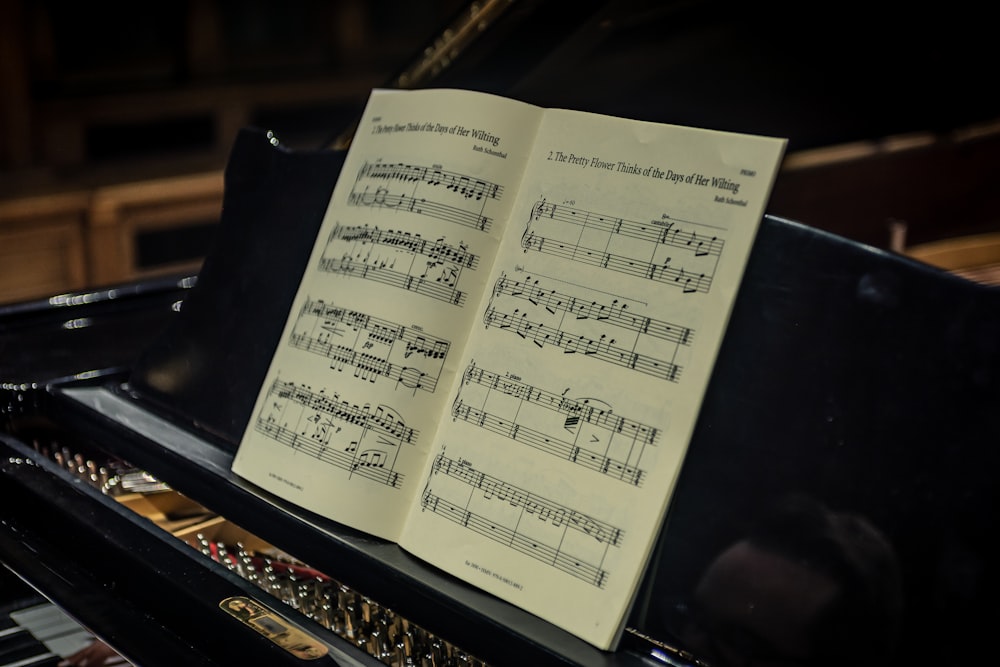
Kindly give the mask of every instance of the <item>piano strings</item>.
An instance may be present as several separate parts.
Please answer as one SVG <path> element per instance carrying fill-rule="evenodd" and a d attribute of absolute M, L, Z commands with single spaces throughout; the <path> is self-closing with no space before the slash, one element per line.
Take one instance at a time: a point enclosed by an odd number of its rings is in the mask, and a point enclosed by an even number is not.
<path fill-rule="evenodd" d="M 341 371 L 348 367 L 353 368 L 355 377 L 374 383 L 379 378 L 387 378 L 409 389 L 434 393 L 450 347 L 449 341 L 430 335 L 415 327 L 408 327 L 361 312 L 346 309 L 322 300 L 308 299 L 300 310 L 288 342 L 290 346 L 331 359 L 331 368 Z"/>
<path fill-rule="evenodd" d="M 616 414 L 600 401 L 589 399 L 574 400 L 478 367 L 474 363 L 466 369 L 460 391 L 452 407 L 452 417 L 534 449 L 634 486 L 642 486 L 647 473 L 639 464 L 648 447 L 655 445 L 659 436 L 658 429 Z M 566 433 L 571 434 L 572 439 L 564 439 Z"/>
<path fill-rule="evenodd" d="M 414 292 L 443 302 L 461 306 L 465 303 L 466 294 L 457 288 L 463 269 L 476 270 L 480 258 L 469 251 L 464 242 L 456 246 L 445 243 L 443 238 L 432 241 L 422 239 L 420 235 L 365 226 L 346 226 L 336 225 L 330 235 L 319 263 L 319 270 L 369 280 L 396 288 Z"/>
<path fill-rule="evenodd" d="M 350 477 L 356 475 L 395 488 L 401 488 L 404 475 L 394 470 L 401 445 L 415 443 L 419 433 L 406 425 L 396 412 L 384 406 L 373 408 L 367 404 L 359 406 L 340 399 L 338 395 L 330 396 L 293 383 L 276 380 L 269 389 L 265 406 L 255 421 L 255 430 L 270 439 L 287 446 L 295 452 L 313 457 L 321 462 L 348 472 Z M 335 436 L 340 445 L 331 444 Z"/>
<path fill-rule="evenodd" d="M 393 667 L 418 664 L 417 660 L 444 667 L 488 667 L 487 663 L 441 637 L 431 633 L 369 597 L 254 536 L 236 532 L 235 536 L 251 539 L 255 546 L 249 547 L 239 540 L 229 543 L 209 539 L 204 532 L 187 534 L 196 525 L 214 526 L 222 517 L 208 511 L 190 516 L 186 510 L 190 504 L 181 503 L 183 521 L 168 512 L 169 532 L 181 543 L 194 548 L 210 559 L 367 653 L 383 664 Z M 64 444 L 37 438 L 32 442 L 36 451 L 100 493 L 111 497 L 171 493 L 171 488 L 148 473 L 120 459 L 71 450 Z M 6 620 L 0 614 L 0 655 L 8 648 L 3 642 L 30 633 L 39 643 L 26 659 L 6 667 L 20 667 L 52 665 L 95 640 L 86 628 L 59 630 L 59 637 L 51 637 L 51 630 L 59 628 L 40 607 L 36 612 L 31 604 L 14 611 Z M 130 503 L 122 506 L 136 512 L 158 505 Z M 49 605 L 53 618 L 62 614 L 58 607 Z M 137 515 L 158 522 L 162 520 L 141 512 Z M 29 611 L 29 616 L 18 617 L 19 610 Z M 235 533 L 224 531 L 231 540 Z M 54 639 L 59 645 L 49 645 Z M 113 664 L 110 658 L 104 664 Z"/>
<path fill-rule="evenodd" d="M 603 565 L 609 549 L 621 545 L 624 533 L 622 529 L 473 468 L 468 462 L 451 459 L 442 453 L 435 458 L 430 478 L 421 498 L 422 511 L 429 511 L 599 588 L 605 588 L 610 575 Z"/>
<path fill-rule="evenodd" d="M 374 207 L 426 216 L 482 231 L 489 231 L 493 220 L 484 213 L 489 200 L 499 200 L 504 192 L 501 185 L 468 175 L 444 170 L 436 166 L 431 167 L 398 163 L 364 163 L 359 170 L 347 202 L 349 206 Z M 423 196 L 424 190 L 428 190 L 430 198 Z"/>
<path fill-rule="evenodd" d="M 484 325 L 515 334 L 541 348 L 551 346 L 568 354 L 579 354 L 670 382 L 679 382 L 682 369 L 677 360 L 680 347 L 691 346 L 694 334 L 692 328 L 633 313 L 624 299 L 601 301 L 605 296 L 595 292 L 575 296 L 546 287 L 542 279 L 511 280 L 503 273 L 495 285 L 491 299 L 484 313 Z"/>
<path fill-rule="evenodd" d="M 250 550 L 240 543 L 230 544 L 210 540 L 200 532 L 192 545 L 208 558 L 216 562 L 370 655 L 381 663 L 393 667 L 432 665 L 444 667 L 488 667 L 486 663 L 439 636 L 435 635 L 336 579 L 274 549 Z"/>
<path fill-rule="evenodd" d="M 724 240 L 712 228 L 698 223 L 667 220 L 644 223 L 601 214 L 565 205 L 557 205 L 542 199 L 534 205 L 521 242 L 524 252 L 533 251 L 650 280 L 681 289 L 685 293 L 708 293 L 724 247 Z"/>

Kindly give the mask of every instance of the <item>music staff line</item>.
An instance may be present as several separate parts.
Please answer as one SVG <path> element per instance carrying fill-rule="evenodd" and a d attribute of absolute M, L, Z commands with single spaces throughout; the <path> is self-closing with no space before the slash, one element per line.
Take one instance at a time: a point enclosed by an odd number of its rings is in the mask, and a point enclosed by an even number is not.
<path fill-rule="evenodd" d="M 350 206 L 381 208 L 422 215 L 486 232 L 492 227 L 494 220 L 485 214 L 486 205 L 489 200 L 500 200 L 503 190 L 502 186 L 476 177 L 444 170 L 436 166 L 432 167 L 399 163 L 394 164 L 377 162 L 365 164 L 360 168 L 346 202 Z M 424 187 L 429 187 L 437 193 L 458 196 L 461 206 L 416 194 Z M 372 187 L 365 183 L 366 179 L 388 184 Z M 411 189 L 407 192 L 389 189 L 397 184 Z M 478 208 L 471 208 L 469 204 L 478 204 Z M 442 185 L 445 192 L 438 190 Z"/>
<path fill-rule="evenodd" d="M 366 187 L 362 192 L 349 192 L 347 204 L 353 206 L 391 209 L 397 211 L 403 211 L 434 218 L 485 232 L 489 232 L 494 219 L 482 214 L 428 199 L 409 196 L 404 193 L 393 194 L 387 188 L 379 187 L 372 193 Z"/>
<path fill-rule="evenodd" d="M 458 271 L 453 269 L 443 270 L 436 279 L 428 279 L 425 274 L 416 276 L 408 272 L 396 271 L 393 264 L 383 262 L 373 265 L 364 260 L 357 261 L 348 256 L 338 258 L 321 257 L 318 267 L 320 271 L 339 274 L 371 281 L 423 295 L 452 305 L 461 306 L 466 302 L 467 294 L 455 288 L 458 278 Z"/>
<path fill-rule="evenodd" d="M 624 533 L 622 529 L 476 470 L 464 462 L 460 463 L 439 453 L 434 461 L 430 478 L 421 497 L 421 506 L 424 511 L 430 511 L 582 580 L 599 588 L 604 587 L 610 574 L 601 567 L 609 548 L 621 546 Z M 435 493 L 433 480 L 436 475 L 444 475 L 468 486 L 468 502 L 463 506 Z M 476 493 L 484 500 L 509 505 L 516 513 L 505 522 L 470 510 L 469 505 Z M 547 524 L 557 532 L 548 541 L 536 535 L 529 535 L 531 519 Z M 581 543 L 567 539 L 571 531 L 594 541 Z M 576 553 L 569 553 L 570 544 L 574 544 Z M 585 551 L 591 552 L 590 556 L 581 555 Z"/>
<path fill-rule="evenodd" d="M 699 238 L 694 230 L 685 234 L 671 222 L 670 226 L 662 229 L 623 219 L 605 216 L 578 209 L 547 204 L 543 200 L 535 204 L 521 240 L 524 252 L 533 251 L 681 288 L 684 293 L 708 293 L 712 285 L 715 268 L 725 243 L 716 236 Z M 683 249 L 696 259 L 707 258 L 712 259 L 708 267 L 676 266 L 672 255 L 659 260 L 654 259 L 659 246 Z M 642 241 L 651 247 L 646 258 L 609 251 L 611 240 L 616 237 L 626 237 Z M 572 242 L 546 235 L 537 229 L 545 218 L 554 223 L 570 224 L 581 228 Z M 608 235 L 603 247 L 586 246 L 580 240 L 587 229 L 596 230 Z"/>
<path fill-rule="evenodd" d="M 566 441 L 551 437 L 537 430 L 521 426 L 516 421 L 504 420 L 494 415 L 466 404 L 460 399 L 453 404 L 452 416 L 479 427 L 535 449 L 635 486 L 641 486 L 645 478 L 644 471 L 607 456 L 598 455 Z"/>
<path fill-rule="evenodd" d="M 494 287 L 494 297 L 506 295 L 528 301 L 533 305 L 543 307 L 551 314 L 562 312 L 570 315 L 578 320 L 591 319 L 597 321 L 605 321 L 611 326 L 682 345 L 691 345 L 694 331 L 689 327 L 675 324 L 646 316 L 634 315 L 628 312 L 628 305 L 615 299 L 610 303 L 600 303 L 595 300 L 588 301 L 553 289 L 545 289 L 539 286 L 539 280 L 527 277 L 522 281 L 515 281 L 508 278 L 503 272 Z"/>
<path fill-rule="evenodd" d="M 526 537 L 517 532 L 496 524 L 481 516 L 470 512 L 432 493 L 428 489 L 421 497 L 422 508 L 463 526 L 478 534 L 504 544 L 524 554 L 551 565 L 557 569 L 601 588 L 605 587 L 608 575 L 605 570 L 565 554 L 561 550 Z"/>
<path fill-rule="evenodd" d="M 595 407 L 589 400 L 575 400 L 501 375 L 497 373 L 480 368 L 474 362 L 467 368 L 463 378 L 463 385 L 474 383 L 526 403 L 540 406 L 575 419 L 598 427 L 644 445 L 654 445 L 659 437 L 659 431 L 655 428 L 616 414 L 612 410 Z"/>
<path fill-rule="evenodd" d="M 656 430 L 646 427 L 629 427 L 634 433 L 631 438 L 626 434 L 625 420 L 618 421 L 628 443 L 626 461 L 609 454 L 616 429 L 607 429 L 613 434 L 605 446 L 599 451 L 581 445 L 578 441 L 579 430 L 572 441 L 564 440 L 523 424 L 517 419 L 522 407 L 513 410 L 515 417 L 505 418 L 485 409 L 485 398 L 478 408 L 468 402 L 463 389 L 459 394 L 452 405 L 452 417 L 534 449 L 633 486 L 640 487 L 645 481 L 646 471 L 629 461 L 639 461 L 646 447 L 654 442 L 658 434 Z M 602 420 L 604 416 L 595 417 L 595 413 L 581 408 L 582 414 L 590 419 L 589 423 Z M 569 426 L 576 427 L 582 416 L 573 414 L 568 418 Z M 551 394 L 540 394 L 537 404 L 544 407 Z M 524 391 L 529 393 L 535 388 L 524 386 Z M 519 398 L 523 402 L 529 402 L 524 398 Z M 563 409 L 568 409 L 564 403 Z"/>
<path fill-rule="evenodd" d="M 498 478 L 477 470 L 466 463 L 461 463 L 442 454 L 437 454 L 432 467 L 432 474 L 443 474 L 458 480 L 481 492 L 484 499 L 489 500 L 495 497 L 499 502 L 507 502 L 513 507 L 523 509 L 526 514 L 537 514 L 538 518 L 549 522 L 557 528 L 563 525 L 593 538 L 599 543 L 620 546 L 623 533 L 622 529 L 575 510 L 569 507 L 510 484 Z"/>
<path fill-rule="evenodd" d="M 423 332 L 363 313 L 328 304 L 321 300 L 307 299 L 301 309 L 289 338 L 289 345 L 330 359 L 332 367 L 342 371 L 345 366 L 355 368 L 355 377 L 374 382 L 379 377 L 391 379 L 409 389 L 434 392 L 451 343 L 446 340 L 430 336 Z M 343 335 L 338 325 L 358 331 L 352 346 L 332 342 L 331 337 Z M 407 360 L 415 356 L 424 359 L 434 367 L 393 363 L 390 359 L 394 356 Z M 358 346 L 373 349 L 376 343 L 390 348 L 386 356 L 360 351 Z M 398 352 L 396 343 L 402 343 L 402 352 Z M 315 326 L 308 325 L 314 318 L 317 322 Z M 322 333 L 315 334 L 317 327 Z"/>
<path fill-rule="evenodd" d="M 416 234 L 388 229 L 384 230 L 376 226 L 342 226 L 338 224 L 332 230 L 328 239 L 328 245 L 339 240 L 384 246 L 388 248 L 399 249 L 420 256 L 427 257 L 429 266 L 449 262 L 474 270 L 478 265 L 479 257 L 469 251 L 464 243 L 460 243 L 457 247 L 444 242 L 443 237 L 432 241 L 422 238 L 420 234 Z"/>
<path fill-rule="evenodd" d="M 661 379 L 672 382 L 678 382 L 681 374 L 681 366 L 673 362 L 637 352 L 633 349 L 617 346 L 615 339 L 603 334 L 596 338 L 567 333 L 561 327 L 550 326 L 538 321 L 529 320 L 527 312 L 503 312 L 491 304 L 484 313 L 484 323 L 487 329 L 491 326 L 514 333 L 524 339 L 532 342 L 540 348 L 550 345 L 568 354 L 577 353 Z"/>
<path fill-rule="evenodd" d="M 394 471 L 395 454 L 403 444 L 414 444 L 419 434 L 384 407 L 359 406 L 308 388 L 276 379 L 269 388 L 266 402 L 255 422 L 255 430 L 273 440 L 330 465 L 395 488 L 400 488 L 402 475 Z M 344 428 L 354 429 L 359 432 L 359 436 L 343 449 L 330 445 L 332 437 Z M 377 447 L 365 442 L 370 434 L 375 438 Z"/>
<path fill-rule="evenodd" d="M 316 392 L 308 388 L 293 383 L 275 380 L 269 393 L 298 404 L 305 408 L 327 415 L 336 420 L 343 421 L 361 428 L 381 433 L 401 443 L 414 444 L 419 434 L 414 428 L 406 426 L 402 420 L 390 415 L 388 410 L 379 405 L 373 413 L 369 405 L 358 406 L 342 400 L 335 393 L 332 399 L 322 391 Z"/>
<path fill-rule="evenodd" d="M 645 278 L 671 286 L 680 287 L 685 294 L 702 293 L 709 293 L 712 282 L 712 275 L 704 272 L 688 273 L 685 268 L 675 268 L 670 265 L 671 258 L 660 264 L 578 245 L 568 244 L 529 231 L 523 236 L 522 247 L 526 252 L 530 250 L 588 265 L 595 266 L 637 277 Z"/>
<path fill-rule="evenodd" d="M 318 443 L 312 438 L 298 434 L 293 430 L 279 425 L 259 416 L 255 423 L 255 430 L 265 436 L 294 450 L 315 458 L 322 463 L 326 463 L 355 475 L 395 488 L 401 488 L 403 474 L 384 467 L 381 457 L 373 457 L 371 452 L 363 452 L 356 457 L 354 453 L 339 451 Z"/>
<path fill-rule="evenodd" d="M 499 199 L 504 191 L 502 185 L 456 172 L 444 170 L 437 167 L 431 167 L 401 163 L 365 162 L 358 171 L 356 182 L 366 178 L 389 181 L 414 182 L 421 182 L 432 186 L 443 185 L 445 189 L 450 190 L 467 198 L 479 200 L 485 198 Z"/>
<path fill-rule="evenodd" d="M 542 199 L 533 206 L 532 218 L 537 219 L 542 216 L 579 226 L 689 251 L 695 256 L 721 256 L 725 242 L 716 234 L 710 236 L 706 233 L 700 237 L 694 229 L 685 230 L 678 226 L 677 221 L 671 220 L 662 226 L 608 216 L 577 208 L 549 203 Z M 684 221 L 686 225 L 700 225 L 696 223 Z"/>

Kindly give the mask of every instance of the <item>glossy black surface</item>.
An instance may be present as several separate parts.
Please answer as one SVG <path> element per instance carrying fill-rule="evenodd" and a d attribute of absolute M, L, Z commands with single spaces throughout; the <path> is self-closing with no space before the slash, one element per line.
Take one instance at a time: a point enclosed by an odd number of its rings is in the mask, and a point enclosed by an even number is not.
<path fill-rule="evenodd" d="M 264 130 L 244 129 L 236 139 L 227 168 L 219 241 L 204 263 L 197 281 L 208 287 L 191 291 L 177 317 L 163 333 L 133 358 L 131 385 L 149 401 L 162 403 L 176 416 L 196 422 L 199 428 L 213 432 L 234 451 L 253 406 L 246 398 L 255 395 L 265 374 L 292 299 L 345 155 L 332 151 L 288 151 Z"/>
<path fill-rule="evenodd" d="M 219 609 L 219 600 L 235 595 L 265 597 L 256 587 L 112 500 L 67 476 L 65 472 L 18 440 L 0 434 L 0 502 L 3 508 L 0 535 L 0 552 L 4 564 L 135 665 L 167 666 L 186 665 L 198 666 L 244 664 L 297 665 L 303 662 Z M 273 603 L 286 617 L 316 632 L 319 626 L 279 603 Z M 331 656 L 313 664 L 337 664 Z M 370 660 L 352 665 L 377 665 Z M 357 660 L 366 657 L 356 651 Z"/>
<path fill-rule="evenodd" d="M 862 520 L 874 533 L 868 544 L 844 553 L 830 536 L 819 537 L 802 558 L 818 568 L 829 559 L 853 559 L 854 563 L 835 565 L 866 585 L 864 601 L 851 614 L 859 624 L 828 625 L 823 654 L 837 665 L 973 664 L 990 650 L 998 584 L 997 553 L 991 534 L 1000 517 L 1000 493 L 994 479 L 1000 456 L 1000 289 L 972 283 L 910 260 L 791 223 L 765 218 L 749 263 L 661 539 L 659 565 L 646 584 L 647 606 L 632 621 L 658 637 L 666 635 L 672 624 L 672 605 L 696 606 L 696 586 L 716 557 L 740 540 L 780 502 L 791 496 L 805 497 L 841 514 L 831 521 Z M 901 578 L 900 607 L 884 620 L 866 616 L 892 595 L 881 588 L 893 575 Z M 766 611 L 767 593 L 746 600 L 760 617 Z M 895 568 L 867 558 L 882 545 Z M 884 656 L 876 650 L 877 638 L 896 638 Z M 815 525 L 806 521 L 793 527 L 802 534 Z M 881 637 L 861 636 L 880 628 Z M 879 533 L 886 544 L 873 546 Z"/>
<path fill-rule="evenodd" d="M 225 516 L 228 520 L 365 595 L 417 625 L 490 664 L 575 665 L 595 667 L 638 665 L 642 661 L 635 652 L 604 653 L 548 623 L 471 587 L 409 556 L 395 545 L 308 512 L 245 483 L 228 470 L 233 456 L 208 433 L 191 432 L 119 385 L 110 385 L 95 399 L 74 395 L 74 382 L 53 389 L 42 410 L 59 424 L 72 426 L 79 435 L 100 443 L 104 450 L 127 458 L 135 465 L 168 482 L 173 489 Z"/>
<path fill-rule="evenodd" d="M 1000 293 L 903 258 L 770 215 L 764 219 L 657 552 L 630 625 L 724 666 L 758 657 L 777 658 L 781 664 L 978 664 L 990 650 L 998 579 L 992 533 L 1000 518 L 1000 500 L 993 476 L 1000 462 Z M 647 647 L 604 653 L 413 560 L 399 549 L 277 501 L 272 505 L 228 472 L 342 161 L 338 152 L 287 152 L 264 132 L 247 129 L 232 147 L 219 240 L 193 287 L 143 293 L 138 299 L 87 305 L 84 315 L 43 303 L 0 312 L 0 379 L 10 400 L 29 398 L 30 406 L 0 408 L 13 430 L 30 434 L 34 418 L 50 421 L 65 436 L 122 455 L 214 510 L 494 664 L 637 665 Z M 848 6 L 808 9 L 809 15 L 776 17 L 730 3 L 582 3 L 568 14 L 564 3 L 520 2 L 434 82 L 497 92 L 546 106 L 564 106 L 661 121 L 788 136 L 794 149 L 912 130 L 944 128 L 992 117 L 981 87 L 965 87 L 949 73 L 984 57 L 983 23 L 971 20 L 966 39 L 946 54 L 929 28 L 952 31 L 964 8 L 918 18 L 914 31 Z M 195 560 L 50 466 L 26 466 L 27 446 L 2 435 L 0 554 L 4 563 L 106 635 L 142 664 L 259 664 L 256 639 L 222 623 L 212 603 L 244 585 L 223 571 Z M 690 634 L 691 611 L 707 600 L 697 589 L 708 567 L 789 493 L 808 497 L 838 511 L 861 517 L 883 537 L 899 568 L 903 605 L 886 620 L 899 623 L 890 653 L 883 654 L 855 627 L 831 626 L 822 663 L 806 661 L 808 641 L 791 661 L 762 632 L 748 633 L 735 615 Z M 133 409 L 196 438 L 149 438 L 123 421 L 76 400 L 65 390 L 97 383 Z M 775 599 L 757 578 L 758 589 L 738 602 L 759 619 Z M 806 549 L 815 564 L 831 560 L 822 539 Z M 107 328 L 65 326 L 100 313 Z M 924 104 L 930 95 L 951 104 Z"/>
<path fill-rule="evenodd" d="M 865 664 L 865 656 L 879 656 L 879 664 L 963 663 L 987 648 L 997 581 L 990 535 L 1000 512 L 993 476 L 1000 458 L 994 444 L 1000 435 L 1000 292 L 910 260 L 768 215 L 762 224 L 652 567 L 630 624 L 645 634 L 696 651 L 714 651 L 673 624 L 678 610 L 691 610 L 697 585 L 707 567 L 775 503 L 790 495 L 806 496 L 836 511 L 859 517 L 887 542 L 896 573 L 900 578 L 903 605 L 890 614 L 899 632 L 890 654 L 882 655 L 854 628 L 833 626 L 826 653 L 842 664 Z M 308 242 L 293 251 L 252 307 L 231 307 L 241 285 L 253 285 L 273 256 L 267 252 L 243 263 L 225 254 L 246 256 L 243 244 L 258 234 L 268 250 L 285 227 L 281 207 L 240 208 L 240 238 L 221 245 L 166 334 L 142 353 L 126 383 L 108 385 L 121 399 L 206 439 L 192 451 L 143 437 L 57 391 L 48 409 L 61 421 L 101 441 L 191 495 L 292 552 L 447 637 L 462 637 L 473 653 L 505 665 L 523 655 L 558 664 L 617 664 L 637 659 L 633 653 L 602 654 L 504 604 L 493 601 L 410 558 L 396 548 L 283 504 L 276 511 L 228 473 L 228 462 L 253 403 L 308 252 Z M 298 219 L 317 225 L 340 161 L 336 155 L 297 155 L 273 146 L 264 133 L 247 130 L 236 147 L 242 179 L 229 191 L 239 199 L 241 181 L 252 185 L 251 201 L 267 201 L 306 174 L 324 184 L 312 198 L 297 192 Z M 812 563 L 830 560 L 832 541 L 810 546 Z M 775 599 L 767 589 L 755 591 L 748 603 L 763 611 Z M 944 632 L 952 641 L 928 645 L 925 636 Z M 174 368 L 200 371 L 171 380 Z M 181 362 L 190 358 L 206 360 L 201 366 Z"/>
<path fill-rule="evenodd" d="M 176 313 L 176 304 L 183 300 L 197 280 L 196 276 L 179 275 L 63 294 L 40 300 L 0 304 L 0 385 L 42 384 L 56 379 L 114 368 L 123 369 L 129 367 L 139 353 L 154 340 Z"/>
<path fill-rule="evenodd" d="M 288 152 L 262 131 L 247 129 L 239 135 L 227 173 L 220 241 L 173 321 L 136 359 L 129 373 L 107 380 L 109 391 L 144 413 L 195 434 L 199 440 L 181 443 L 177 437 L 148 438 L 127 427 L 143 419 L 132 414 L 116 420 L 115 410 L 84 405 L 63 393 L 80 382 L 59 383 L 40 410 L 51 419 L 169 483 L 171 487 L 420 625 L 495 665 L 527 660 L 534 665 L 637 665 L 635 654 L 607 654 L 526 613 L 471 588 L 408 556 L 400 548 L 304 511 L 249 486 L 230 473 L 229 467 L 279 338 L 343 158 L 338 152 Z"/>
<path fill-rule="evenodd" d="M 986 65 L 994 59 L 992 29 L 978 5 L 962 0 L 932 11 L 903 8 L 873 12 L 869 3 L 851 1 L 817 6 L 696 0 L 621 0 L 614 2 L 585 0 L 568 4 L 551 0 L 515 0 L 466 51 L 449 58 L 432 80 L 420 86 L 471 88 L 513 97 L 539 106 L 578 109 L 638 119 L 789 138 L 788 152 L 913 132 L 942 132 L 976 123 L 994 121 L 1000 114 L 1000 99 L 977 81 L 988 76 Z"/>

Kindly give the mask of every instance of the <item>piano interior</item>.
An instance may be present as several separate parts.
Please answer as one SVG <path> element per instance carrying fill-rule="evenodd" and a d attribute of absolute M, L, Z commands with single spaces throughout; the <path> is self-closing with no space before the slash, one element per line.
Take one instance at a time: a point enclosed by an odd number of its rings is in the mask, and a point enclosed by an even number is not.
<path fill-rule="evenodd" d="M 734 3 L 485 2 L 463 7 L 385 85 L 471 87 L 535 103 L 790 138 L 790 155 L 759 233 L 671 508 L 620 647 L 602 652 L 543 621 L 436 571 L 397 548 L 263 494 L 228 470 L 341 164 L 351 127 L 332 127 L 322 144 L 289 148 L 265 128 L 243 127 L 230 148 L 218 231 L 199 269 L 0 306 L 0 665 L 55 665 L 91 646 L 107 647 L 106 664 L 164 665 L 297 664 L 460 666 L 510 665 L 739 665 L 769 658 L 796 665 L 974 664 L 991 653 L 998 576 L 992 536 L 1000 511 L 995 475 L 1000 458 L 1000 288 L 929 264 L 885 244 L 889 230 L 871 189 L 903 189 L 909 242 L 941 238 L 941 218 L 953 217 L 949 235 L 996 231 L 997 208 L 987 195 L 996 176 L 996 108 L 980 86 L 961 86 L 949 70 L 984 57 L 988 36 L 975 16 L 873 18 L 859 7 L 824 5 L 796 18 Z M 861 606 L 843 611 L 816 640 L 819 656 L 777 654 L 756 635 L 708 625 L 690 633 L 707 579 L 753 524 L 763 523 L 774 540 L 779 523 L 760 521 L 780 501 L 805 497 L 816 512 L 870 533 L 869 552 L 885 547 L 877 566 L 850 568 Z M 225 610 L 232 599 L 250 599 L 309 640 L 291 650 Z M 926 37 L 935 20 L 940 34 L 958 26 L 968 38 L 951 54 Z M 926 186 L 949 170 L 945 195 Z M 929 95 L 955 104 L 927 104 Z"/>

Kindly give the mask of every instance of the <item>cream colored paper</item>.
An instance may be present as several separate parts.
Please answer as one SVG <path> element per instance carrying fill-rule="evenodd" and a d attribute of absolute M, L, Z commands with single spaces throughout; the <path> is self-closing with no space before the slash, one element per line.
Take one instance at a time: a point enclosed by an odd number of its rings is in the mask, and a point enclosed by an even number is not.
<path fill-rule="evenodd" d="M 233 467 L 235 473 L 301 506 L 382 538 L 605 649 L 615 646 L 679 472 L 756 231 L 785 145 L 783 140 L 648 123 L 534 106 L 465 90 L 375 91 L 359 126 L 269 373 Z"/>

